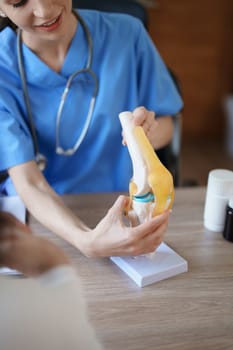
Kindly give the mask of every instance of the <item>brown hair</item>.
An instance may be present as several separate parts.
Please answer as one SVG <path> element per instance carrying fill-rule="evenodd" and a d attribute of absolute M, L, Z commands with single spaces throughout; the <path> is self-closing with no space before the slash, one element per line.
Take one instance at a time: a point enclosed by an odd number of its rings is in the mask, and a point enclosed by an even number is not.
<path fill-rule="evenodd" d="M 0 31 L 2 31 L 5 27 L 9 26 L 10 27 L 14 30 L 18 29 L 17 28 L 17 27 L 9 18 L 5 17 L 0 17 Z"/>

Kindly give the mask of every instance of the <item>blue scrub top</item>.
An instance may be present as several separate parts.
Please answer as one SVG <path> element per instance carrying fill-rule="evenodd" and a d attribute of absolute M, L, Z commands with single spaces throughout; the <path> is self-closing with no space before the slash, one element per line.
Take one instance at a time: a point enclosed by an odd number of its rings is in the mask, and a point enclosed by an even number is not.
<path fill-rule="evenodd" d="M 27 47 L 23 43 L 23 55 L 29 96 L 36 130 L 38 138 L 40 152 L 48 158 L 48 165 L 44 173 L 47 180 L 57 193 L 105 192 L 118 191 L 127 191 L 129 181 L 132 175 L 131 161 L 126 147 L 122 146 L 121 127 L 118 116 L 120 112 L 133 109 L 142 105 L 155 112 L 157 116 L 176 114 L 182 107 L 182 101 L 173 83 L 165 65 L 141 22 L 135 18 L 127 15 L 104 13 L 88 10 L 80 10 L 79 12 L 89 28 L 93 42 L 93 57 L 92 68 L 99 80 L 99 90 L 91 122 L 87 134 L 77 152 L 71 156 L 57 155 L 55 151 L 56 118 L 61 96 L 68 78 L 74 71 L 84 68 L 87 62 L 88 54 L 88 46 L 86 37 L 82 27 L 78 25 L 60 73 L 55 72 L 42 61 Z M 16 33 L 9 28 L 5 28 L 0 35 L 0 171 L 34 159 L 33 143 L 28 124 L 28 119 L 24 101 L 17 63 Z M 80 78 L 75 78 L 65 104 L 61 119 L 59 132 L 61 147 L 71 148 L 81 133 L 88 112 L 89 102 L 92 96 L 93 84 L 84 73 Z M 4 186 L 8 194 L 14 194 L 14 189 L 9 179 Z"/>

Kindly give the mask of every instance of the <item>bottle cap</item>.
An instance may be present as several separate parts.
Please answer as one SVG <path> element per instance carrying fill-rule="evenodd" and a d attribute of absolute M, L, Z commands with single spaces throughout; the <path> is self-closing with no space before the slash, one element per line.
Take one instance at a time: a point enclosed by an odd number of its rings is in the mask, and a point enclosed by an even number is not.
<path fill-rule="evenodd" d="M 223 232 L 225 220 L 226 212 L 226 207 L 229 202 L 229 198 L 233 198 L 233 171 L 225 169 L 214 169 L 209 172 L 208 179 L 206 195 L 204 213 L 204 225 L 208 230 L 219 232 Z"/>
<path fill-rule="evenodd" d="M 225 169 L 215 169 L 211 171 L 210 170 L 208 177 L 208 191 L 216 195 L 229 198 L 229 197 L 233 196 L 233 171 Z"/>

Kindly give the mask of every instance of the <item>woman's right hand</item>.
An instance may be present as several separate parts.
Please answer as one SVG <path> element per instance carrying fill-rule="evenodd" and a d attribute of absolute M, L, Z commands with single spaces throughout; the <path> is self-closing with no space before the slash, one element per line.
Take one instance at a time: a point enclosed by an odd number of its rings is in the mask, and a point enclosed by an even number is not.
<path fill-rule="evenodd" d="M 125 212 L 129 205 L 129 197 L 123 196 L 119 197 L 107 214 L 93 230 L 86 226 L 69 208 L 65 206 L 61 198 L 55 193 L 41 173 L 33 160 L 22 165 L 15 166 L 8 171 L 15 186 L 16 190 L 23 200 L 29 211 L 39 222 L 50 230 L 69 242 L 81 251 L 85 255 L 91 257 L 130 256 L 135 256 L 152 252 L 157 248 L 162 241 L 168 224 L 169 211 L 165 212 L 149 221 L 134 227 L 125 224 L 123 219 Z M 47 215 L 50 211 L 54 215 Z"/>
<path fill-rule="evenodd" d="M 124 213 L 129 204 L 129 197 L 124 196 L 120 196 L 109 210 L 107 214 L 93 230 L 86 232 L 87 238 L 86 244 L 84 245 L 82 250 L 85 255 L 91 257 L 127 256 L 135 256 L 153 252 L 162 243 L 168 224 L 168 220 L 170 212 L 166 211 L 160 215 L 157 216 L 146 222 L 134 227 L 128 226 L 125 224 L 123 219 Z"/>

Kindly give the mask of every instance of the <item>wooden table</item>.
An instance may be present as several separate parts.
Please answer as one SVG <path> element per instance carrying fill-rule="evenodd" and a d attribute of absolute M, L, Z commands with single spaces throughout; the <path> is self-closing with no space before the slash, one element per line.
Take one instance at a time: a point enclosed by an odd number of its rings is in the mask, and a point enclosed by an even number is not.
<path fill-rule="evenodd" d="M 161 281 L 152 285 L 140 288 L 112 262 L 108 259 L 88 259 L 67 243 L 54 235 L 48 232 L 31 218 L 31 224 L 33 229 L 62 246 L 70 257 L 80 276 L 85 287 L 87 300 L 89 306 L 90 318 L 99 338 L 108 350 L 152 350 L 156 349 L 163 350 L 228 350 L 233 349 L 233 244 L 224 240 L 221 234 L 208 231 L 203 227 L 203 215 L 205 195 L 205 188 L 176 188 L 176 197 L 168 231 L 165 237 L 165 242 L 188 261 L 189 271 L 169 279 Z M 93 195 L 64 196 L 64 200 L 89 226 L 94 226 L 104 215 L 116 198 L 118 194 L 107 194 Z"/>

